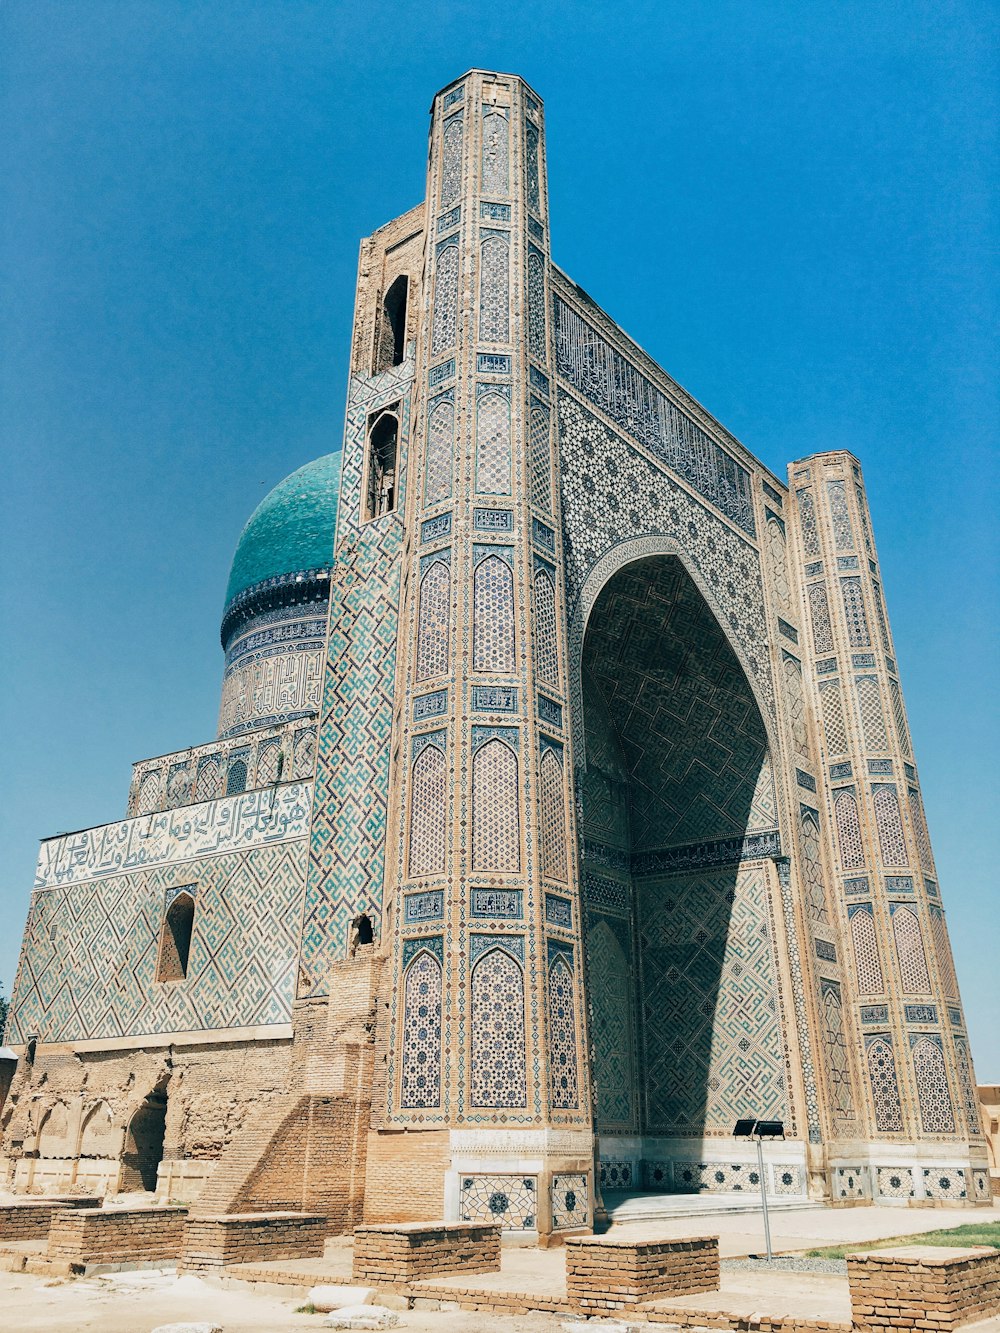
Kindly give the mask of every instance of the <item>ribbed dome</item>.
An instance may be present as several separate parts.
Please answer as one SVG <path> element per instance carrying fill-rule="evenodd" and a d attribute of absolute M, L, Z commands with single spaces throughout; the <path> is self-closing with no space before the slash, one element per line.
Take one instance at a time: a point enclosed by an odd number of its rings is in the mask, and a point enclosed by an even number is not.
<path fill-rule="evenodd" d="M 226 596 L 227 609 L 240 594 L 264 581 L 280 576 L 329 567 L 332 560 L 342 452 L 338 450 L 303 466 L 279 483 L 257 507 L 241 533 L 233 560 Z"/>

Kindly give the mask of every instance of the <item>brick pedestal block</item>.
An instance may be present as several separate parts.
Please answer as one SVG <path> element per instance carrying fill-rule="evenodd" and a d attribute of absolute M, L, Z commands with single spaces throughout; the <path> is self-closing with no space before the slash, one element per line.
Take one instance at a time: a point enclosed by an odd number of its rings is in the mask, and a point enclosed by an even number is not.
<path fill-rule="evenodd" d="M 492 1225 L 411 1223 L 368 1226 L 356 1228 L 354 1234 L 353 1279 L 356 1283 L 388 1287 L 446 1274 L 495 1272 L 500 1270 L 500 1226 Z"/>
<path fill-rule="evenodd" d="M 585 1312 L 618 1309 L 665 1297 L 719 1289 L 720 1278 L 718 1237 L 638 1241 L 599 1236 L 568 1237 L 565 1242 L 567 1293 L 571 1306 Z"/>
<path fill-rule="evenodd" d="M 0 1205 L 0 1241 L 17 1241 L 43 1239 L 48 1236 L 53 1215 L 65 1209 L 94 1208 L 101 1204 L 97 1197 L 70 1196 L 62 1198 L 45 1198 L 27 1199 L 14 1203 Z"/>
<path fill-rule="evenodd" d="M 954 1248 L 915 1245 L 846 1255 L 854 1326 L 861 1330 L 904 1329 L 946 1331 L 1000 1313 L 1000 1251 L 982 1247 Z"/>
<path fill-rule="evenodd" d="M 212 1216 L 193 1216 L 188 1220 L 185 1232 L 182 1265 L 185 1271 L 215 1270 L 233 1264 L 290 1259 L 323 1257 L 328 1218 L 324 1215 L 295 1212 L 274 1212 Z"/>
<path fill-rule="evenodd" d="M 49 1259 L 69 1263 L 75 1267 L 85 1267 L 92 1264 L 125 1264 L 177 1260 L 182 1250 L 186 1209 L 146 1207 L 125 1209 L 62 1209 L 53 1216 L 49 1230 L 47 1253 Z"/>

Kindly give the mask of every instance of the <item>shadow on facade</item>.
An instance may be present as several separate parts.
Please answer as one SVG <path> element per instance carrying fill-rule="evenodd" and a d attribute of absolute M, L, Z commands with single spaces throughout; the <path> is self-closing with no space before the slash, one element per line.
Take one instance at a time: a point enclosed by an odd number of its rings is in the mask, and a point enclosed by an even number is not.
<path fill-rule="evenodd" d="M 629 563 L 605 585 L 590 616 L 583 653 L 585 760 L 582 788 L 582 861 L 596 1123 L 610 1187 L 698 1190 L 703 1182 L 683 1165 L 695 1159 L 703 1136 L 729 1135 L 736 1116 L 775 1097 L 762 1083 L 782 1080 L 763 866 L 741 862 L 746 836 L 775 828 L 775 805 L 765 729 L 742 667 L 708 605 L 677 556 L 660 556 Z"/>

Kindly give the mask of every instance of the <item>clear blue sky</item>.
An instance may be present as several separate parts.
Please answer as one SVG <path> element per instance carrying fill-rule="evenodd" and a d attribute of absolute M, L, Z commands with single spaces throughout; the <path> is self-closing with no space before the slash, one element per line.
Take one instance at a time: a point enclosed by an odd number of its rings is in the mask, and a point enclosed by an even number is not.
<path fill-rule="evenodd" d="M 864 465 L 912 727 L 981 1080 L 1000 1079 L 997 766 L 997 280 L 996 9 L 976 3 L 564 3 L 361 3 L 229 0 L 7 0 L 0 11 L 2 375 L 4 709 L 0 977 L 10 991 L 39 837 L 111 820 L 123 814 L 131 760 L 213 738 L 222 665 L 217 631 L 229 564 L 240 527 L 269 487 L 340 440 L 358 238 L 418 202 L 423 193 L 428 104 L 436 89 L 474 64 L 522 73 L 546 100 L 554 256 L 638 341 L 775 470 L 814 449 L 851 448 Z"/>

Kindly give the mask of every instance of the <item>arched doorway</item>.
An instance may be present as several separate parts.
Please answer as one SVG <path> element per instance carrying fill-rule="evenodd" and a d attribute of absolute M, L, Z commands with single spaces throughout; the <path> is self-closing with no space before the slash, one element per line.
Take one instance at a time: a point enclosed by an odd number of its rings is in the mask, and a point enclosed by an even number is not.
<path fill-rule="evenodd" d="M 596 1125 L 606 1186 L 674 1191 L 742 1188 L 706 1163 L 705 1140 L 729 1137 L 740 1114 L 784 1116 L 786 1093 L 770 919 L 768 854 L 775 854 L 777 814 L 766 729 L 748 679 L 724 631 L 678 555 L 656 555 L 626 564 L 604 584 L 589 615 L 582 651 L 581 862 Z"/>
<path fill-rule="evenodd" d="M 128 1125 L 122 1161 L 120 1192 L 144 1191 L 154 1192 L 157 1184 L 157 1170 L 163 1156 L 167 1103 L 167 1079 L 163 1078 L 146 1097 L 134 1113 Z"/>

